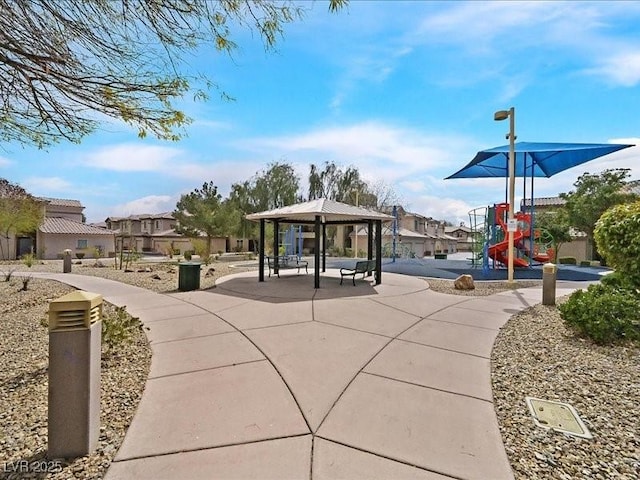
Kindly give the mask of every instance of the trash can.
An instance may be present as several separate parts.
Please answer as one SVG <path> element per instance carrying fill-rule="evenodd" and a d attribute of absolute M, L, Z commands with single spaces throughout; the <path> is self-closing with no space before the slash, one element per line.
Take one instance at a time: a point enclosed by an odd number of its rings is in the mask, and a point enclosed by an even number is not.
<path fill-rule="evenodd" d="M 200 287 L 200 273 L 202 262 L 181 262 L 179 265 L 179 270 L 178 289 L 181 291 L 187 291 L 198 290 Z"/>

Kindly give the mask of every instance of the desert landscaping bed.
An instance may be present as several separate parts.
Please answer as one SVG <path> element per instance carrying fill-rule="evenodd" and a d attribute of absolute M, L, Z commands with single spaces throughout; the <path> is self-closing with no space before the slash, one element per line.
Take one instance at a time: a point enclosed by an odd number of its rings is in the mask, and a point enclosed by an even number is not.
<path fill-rule="evenodd" d="M 554 307 L 538 305 L 514 316 L 500 332 L 492 354 L 492 377 L 495 406 L 504 443 L 517 479 L 638 478 L 640 471 L 640 349 L 637 345 L 599 347 L 567 330 Z M 73 289 L 60 283 L 33 278 L 29 283 L 27 292 L 19 292 L 23 282 L 16 277 L 10 282 L 0 282 L 0 376 L 3 387 L 0 391 L 0 478 L 102 478 L 121 442 L 142 394 L 150 362 L 150 352 L 143 332 L 139 330 L 132 343 L 112 356 L 104 356 L 102 363 L 101 429 L 98 449 L 94 454 L 61 464 L 61 473 L 12 474 L 8 470 L 24 461 L 37 462 L 45 458 L 47 442 L 47 366 L 48 332 L 42 321 L 46 316 L 48 302 Z M 572 403 L 595 438 L 589 441 L 542 429 L 534 425 L 525 403 L 525 395 Z M 73 265 L 73 273 L 100 276 L 161 292 L 175 291 L 177 286 L 177 267 L 165 264 L 139 264 L 129 273 L 109 268 L 95 267 L 93 260 L 85 260 L 82 265 Z M 430 288 L 444 294 L 489 295 L 509 288 L 504 282 L 477 282 L 474 291 L 456 291 L 451 280 L 428 279 Z M 256 267 L 237 269 L 226 263 L 216 262 L 202 269 L 201 288 L 210 288 L 219 276 Z M 60 261 L 35 264 L 30 271 L 61 271 Z M 539 281 L 517 282 L 517 288 L 539 285 Z M 12 267 L 25 272 L 25 267 L 15 263 Z M 9 265 L 0 265 L 0 270 L 6 271 Z"/>
<path fill-rule="evenodd" d="M 48 359 L 48 329 L 46 325 L 48 302 L 74 290 L 70 287 L 53 281 L 34 278 L 29 283 L 27 291 L 21 291 L 22 281 L 16 278 L 9 282 L 0 282 L 0 395 L 0 479 L 48 478 L 53 479 L 94 479 L 103 477 L 123 439 L 143 392 L 150 364 L 151 354 L 146 337 L 140 328 L 133 332 L 131 343 L 122 343 L 116 351 L 103 354 L 101 369 L 101 425 L 97 450 L 91 455 L 65 461 L 46 461 L 47 437 Z M 113 311 L 113 307 L 105 304 L 106 315 Z"/>

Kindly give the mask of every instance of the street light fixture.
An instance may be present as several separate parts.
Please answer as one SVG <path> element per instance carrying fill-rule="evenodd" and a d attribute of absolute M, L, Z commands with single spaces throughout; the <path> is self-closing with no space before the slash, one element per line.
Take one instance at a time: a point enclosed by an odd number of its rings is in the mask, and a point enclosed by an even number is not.
<path fill-rule="evenodd" d="M 507 137 L 509 140 L 509 156 L 508 163 L 509 185 L 509 199 L 508 220 L 514 220 L 515 175 L 515 110 L 513 106 L 508 110 L 501 110 L 494 113 L 494 121 L 501 121 L 509 118 L 510 122 L 510 128 Z M 508 227 L 508 283 L 512 284 L 514 281 L 514 232 Z"/>

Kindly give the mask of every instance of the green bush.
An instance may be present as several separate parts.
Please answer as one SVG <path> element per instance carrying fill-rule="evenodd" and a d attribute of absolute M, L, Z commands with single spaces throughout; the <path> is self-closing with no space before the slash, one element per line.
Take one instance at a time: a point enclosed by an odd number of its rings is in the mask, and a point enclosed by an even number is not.
<path fill-rule="evenodd" d="M 132 336 L 135 330 L 141 327 L 141 323 L 137 317 L 133 317 L 126 311 L 126 307 L 115 307 L 115 312 L 111 314 L 105 314 L 102 323 L 102 341 L 110 351 L 114 349 L 119 345 L 123 343 L 129 343 L 133 340 Z"/>
<path fill-rule="evenodd" d="M 584 261 L 580 261 L 580 266 L 583 267 L 590 267 L 591 265 L 591 261 L 587 260 L 582 260 Z"/>
<path fill-rule="evenodd" d="M 187 250 L 188 251 L 185 251 L 183 255 L 185 260 L 190 261 L 192 259 L 192 255 L 191 251 Z"/>
<path fill-rule="evenodd" d="M 608 265 L 628 276 L 634 284 L 640 286 L 640 201 L 617 205 L 604 212 L 596 224 L 594 235 L 598 251 L 605 259 Z"/>
<path fill-rule="evenodd" d="M 566 302 L 558 306 L 562 318 L 566 324 L 592 339 L 595 343 L 602 344 L 611 343 L 618 340 L 625 340 L 640 341 L 640 298 L 631 290 L 614 286 L 615 282 L 620 280 L 619 277 L 612 277 L 607 283 L 590 285 L 586 291 L 580 290 L 574 292 Z"/>
<path fill-rule="evenodd" d="M 576 265 L 577 263 L 577 261 L 575 257 L 566 256 L 564 257 L 560 257 L 558 258 L 558 262 L 559 264 L 563 264 Z"/>
<path fill-rule="evenodd" d="M 21 257 L 23 263 L 29 268 L 30 268 L 35 264 L 36 258 L 34 254 L 32 253 L 28 253 L 30 254 L 26 254 Z"/>

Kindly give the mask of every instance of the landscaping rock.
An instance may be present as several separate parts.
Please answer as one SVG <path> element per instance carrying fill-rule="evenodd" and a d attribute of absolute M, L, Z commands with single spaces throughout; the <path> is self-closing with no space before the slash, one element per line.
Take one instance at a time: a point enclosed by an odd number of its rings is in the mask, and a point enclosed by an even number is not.
<path fill-rule="evenodd" d="M 467 274 L 458 276 L 454 282 L 455 289 L 460 290 L 474 290 L 475 286 L 474 281 L 472 276 Z"/>

